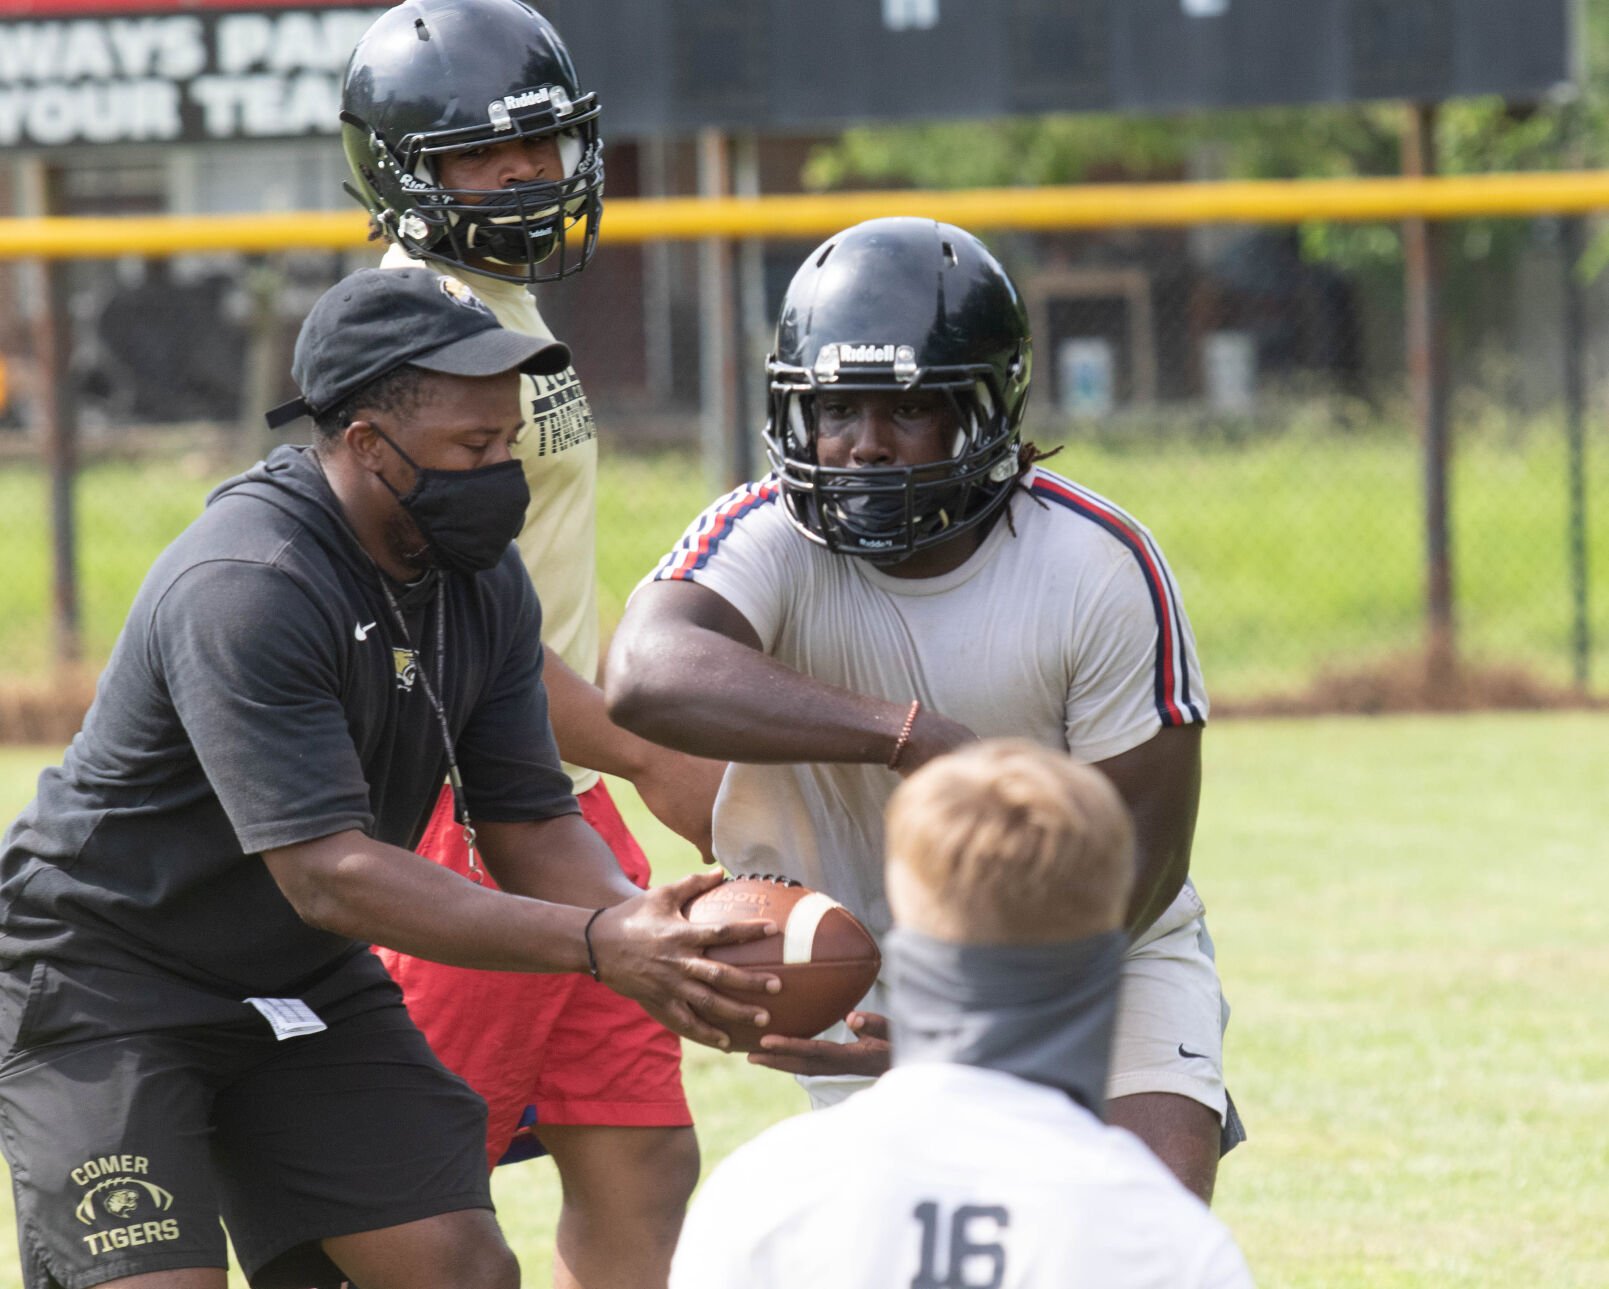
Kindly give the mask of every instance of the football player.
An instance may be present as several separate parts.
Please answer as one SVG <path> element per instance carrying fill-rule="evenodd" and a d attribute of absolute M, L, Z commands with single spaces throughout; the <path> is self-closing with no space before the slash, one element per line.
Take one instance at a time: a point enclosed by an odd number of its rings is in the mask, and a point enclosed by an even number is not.
<path fill-rule="evenodd" d="M 1190 627 L 1172 574 L 1150 533 L 1111 502 L 1039 466 L 1018 433 L 1032 373 L 1027 313 L 1017 289 L 987 248 L 965 230 L 929 219 L 868 220 L 827 240 L 799 268 L 783 301 L 772 358 L 766 442 L 773 474 L 714 503 L 634 595 L 614 639 L 607 682 L 612 715 L 633 730 L 690 753 L 731 758 L 714 817 L 715 854 L 733 873 L 778 872 L 837 897 L 878 936 L 890 925 L 881 864 L 883 811 L 901 775 L 979 736 L 1020 736 L 1098 766 L 1120 791 L 1136 819 L 1140 872 L 1125 920 L 1130 937 L 1108 1094 L 1109 1120 L 1137 1132 L 1194 1192 L 1210 1199 L 1220 1154 L 1241 1135 L 1221 1074 L 1224 1006 L 1201 901 L 1187 875 L 1200 785 L 1200 738 L 1208 710 Z M 877 985 L 847 1027 L 810 1041 L 768 1036 L 751 1060 L 801 1076 L 816 1106 L 839 1100 L 888 1068 L 884 986 Z"/>
<path fill-rule="evenodd" d="M 1077 1284 L 1117 1289 L 1250 1289 L 1250 1273 L 1224 1226 L 1131 1136 L 1099 1122 L 1127 935 L 1122 927 L 1134 876 L 1133 833 L 1124 805 L 1108 778 L 1054 750 L 1019 739 L 976 743 L 926 765 L 895 791 L 888 815 L 887 890 L 895 925 L 885 938 L 896 1065 L 870 1092 L 817 1115 L 787 1120 L 740 1149 L 716 1170 L 693 1206 L 672 1270 L 672 1289 L 774 1289 L 990 1286 L 994 1289 L 1060 1289 Z"/>
<path fill-rule="evenodd" d="M 406 0 L 377 18 L 351 55 L 344 84 L 341 122 L 354 192 L 390 243 L 385 266 L 433 265 L 490 306 L 505 327 L 528 335 L 549 336 L 529 286 L 580 272 L 595 251 L 604 178 L 597 95 L 585 86 L 554 26 L 520 0 Z M 473 976 L 405 955 L 386 953 L 386 962 L 404 989 L 411 1012 L 440 1055 L 485 1097 L 490 1107 L 488 1154 L 492 1162 L 547 1151 L 560 1169 L 564 1196 L 558 1236 L 558 1285 L 662 1285 L 685 1205 L 698 1176 L 699 1156 L 681 1080 L 679 1044 L 636 1005 L 586 977 Z M 648 862 L 612 803 L 599 771 L 630 779 L 656 815 L 708 854 L 711 807 L 722 766 L 651 745 L 610 723 L 595 682 L 599 650 L 594 541 L 597 444 L 593 415 L 574 367 L 521 383 L 526 432 L 516 449 L 533 498 L 517 543 L 543 606 L 545 671 L 553 729 L 582 810 L 637 886 L 649 884 Z M 419 848 L 438 863 L 468 873 L 468 855 L 446 791 Z"/>

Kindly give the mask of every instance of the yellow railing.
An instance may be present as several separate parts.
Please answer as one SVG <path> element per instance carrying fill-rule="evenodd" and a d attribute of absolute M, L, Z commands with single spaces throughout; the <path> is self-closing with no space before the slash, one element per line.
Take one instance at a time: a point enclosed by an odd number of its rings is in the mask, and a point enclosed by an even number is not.
<path fill-rule="evenodd" d="M 1609 171 L 1510 173 L 1416 179 L 1399 178 L 1074 186 L 943 191 L 880 191 L 731 198 L 610 199 L 602 236 L 612 242 L 730 238 L 818 238 L 868 217 L 908 213 L 942 219 L 974 230 L 1254 223 L 1286 224 L 1313 221 L 1383 222 L 1418 217 L 1437 219 L 1583 213 L 1609 208 Z M 0 219 L 0 258 L 98 258 L 220 251 L 267 252 L 295 249 L 348 250 L 366 244 L 367 221 L 356 211 L 208 216 Z"/>

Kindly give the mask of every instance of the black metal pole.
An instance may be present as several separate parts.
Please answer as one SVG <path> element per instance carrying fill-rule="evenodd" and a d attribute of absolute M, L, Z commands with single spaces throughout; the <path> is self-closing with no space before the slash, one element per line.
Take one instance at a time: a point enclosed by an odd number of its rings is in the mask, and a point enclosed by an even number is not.
<path fill-rule="evenodd" d="M 60 673 L 74 670 L 83 658 L 79 588 L 77 579 L 74 486 L 77 469 L 77 437 L 76 408 L 71 389 L 69 367 L 71 326 L 66 265 L 59 261 L 41 260 L 37 266 L 42 289 L 35 329 L 36 356 L 41 377 L 40 401 L 51 520 L 54 660 Z M 38 199 L 44 214 L 57 213 L 58 207 L 58 177 L 47 165 L 37 174 Z"/>
<path fill-rule="evenodd" d="M 1565 217 L 1561 222 L 1561 253 L 1563 276 L 1563 373 L 1568 483 L 1567 543 L 1572 609 L 1572 668 L 1575 687 L 1585 694 L 1591 682 L 1591 635 L 1588 566 L 1586 474 L 1585 463 L 1585 381 L 1583 355 L 1585 328 L 1583 293 L 1578 273 L 1583 241 L 1580 217 Z"/>
<path fill-rule="evenodd" d="M 44 265 L 46 308 L 40 323 L 42 369 L 47 375 L 45 442 L 51 517 L 54 655 L 58 664 L 70 669 L 82 661 L 81 611 L 77 573 L 74 483 L 77 471 L 76 427 L 67 370 L 68 330 L 70 325 L 65 284 L 65 265 L 53 262 Z"/>
<path fill-rule="evenodd" d="M 724 491 L 742 480 L 733 477 L 732 436 L 740 403 L 738 357 L 734 351 L 738 324 L 735 315 L 737 298 L 734 282 L 734 242 L 728 237 L 709 237 L 702 241 L 700 257 L 700 336 L 701 458 L 706 481 L 713 491 Z M 698 140 L 699 194 L 706 197 L 725 197 L 730 191 L 729 139 L 722 130 L 710 126 L 700 132 Z"/>
<path fill-rule="evenodd" d="M 1428 678 L 1434 683 L 1450 680 L 1457 668 L 1457 655 L 1452 589 L 1452 557 L 1449 520 L 1449 467 L 1450 449 L 1449 389 L 1441 296 L 1441 228 L 1421 218 L 1404 222 L 1407 348 L 1410 383 L 1422 435 L 1425 512 Z M 1430 104 L 1410 104 L 1403 151 L 1403 173 L 1416 178 L 1434 175 L 1437 170 L 1435 139 L 1436 108 Z"/>

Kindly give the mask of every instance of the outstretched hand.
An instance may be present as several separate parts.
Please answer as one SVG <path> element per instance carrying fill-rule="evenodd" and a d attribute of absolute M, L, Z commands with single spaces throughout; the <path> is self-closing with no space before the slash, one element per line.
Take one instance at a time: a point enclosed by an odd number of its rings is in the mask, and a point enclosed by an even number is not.
<path fill-rule="evenodd" d="M 747 970 L 704 957 L 702 951 L 711 946 L 746 942 L 776 933 L 774 922 L 754 920 L 718 925 L 694 925 L 683 915 L 683 907 L 696 896 L 722 883 L 723 873 L 699 873 L 646 892 L 605 910 L 592 925 L 591 940 L 600 980 L 615 991 L 640 1003 L 649 1014 L 676 1034 L 710 1046 L 728 1049 L 731 1040 L 719 1026 L 723 1022 L 752 1024 L 763 1028 L 769 1020 L 763 997 L 781 990 L 781 981 L 769 972 Z M 728 995 L 758 995 L 755 1002 L 744 1002 Z"/>
<path fill-rule="evenodd" d="M 854 1011 L 845 1019 L 855 1036 L 853 1042 L 841 1043 L 817 1039 L 796 1039 L 773 1034 L 762 1037 L 759 1048 L 747 1056 L 750 1063 L 797 1075 L 858 1075 L 874 1079 L 890 1069 L 892 1051 L 887 1017 L 877 1013 Z"/>

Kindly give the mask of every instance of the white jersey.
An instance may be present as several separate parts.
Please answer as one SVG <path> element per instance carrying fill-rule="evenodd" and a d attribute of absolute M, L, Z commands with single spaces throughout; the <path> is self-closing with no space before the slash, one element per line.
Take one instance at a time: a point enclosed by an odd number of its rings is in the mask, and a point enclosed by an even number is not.
<path fill-rule="evenodd" d="M 1150 533 L 1108 501 L 1045 470 L 1035 470 L 977 550 L 960 568 L 934 578 L 895 578 L 864 559 L 834 554 L 802 537 L 788 522 L 774 477 L 736 490 L 705 512 L 651 577 L 692 581 L 716 591 L 752 625 L 765 652 L 802 673 L 843 688 L 903 704 L 915 699 L 985 737 L 1024 737 L 1093 763 L 1131 750 L 1165 727 L 1205 722 L 1208 710 L 1192 634 L 1170 571 Z M 880 939 L 891 923 L 882 881 L 883 811 L 900 778 L 882 766 L 851 764 L 733 764 L 723 782 L 714 815 L 715 854 L 730 872 L 784 874 L 840 899 Z M 1147 932 L 1155 936 L 1200 912 L 1192 897 Z"/>
<path fill-rule="evenodd" d="M 713 1171 L 688 1214 L 670 1276 L 670 1289 L 883 1289 L 900 1285 L 928 1289 L 1249 1289 L 1251 1276 L 1227 1229 L 1130 1133 L 1106 1126 L 1062 1092 L 998 1072 L 958 1065 L 920 1064 L 897 1067 L 866 1092 L 835 1108 L 781 1122 L 741 1148 Z"/>

